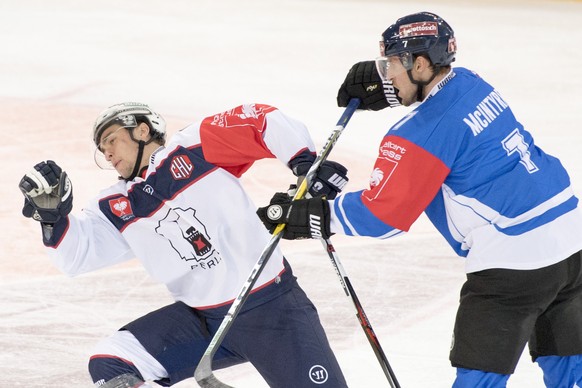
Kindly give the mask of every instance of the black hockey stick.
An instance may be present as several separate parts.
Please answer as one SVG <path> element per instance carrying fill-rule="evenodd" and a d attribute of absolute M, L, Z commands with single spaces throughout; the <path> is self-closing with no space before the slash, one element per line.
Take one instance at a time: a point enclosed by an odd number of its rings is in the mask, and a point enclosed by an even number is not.
<path fill-rule="evenodd" d="M 253 286 L 263 270 L 276 247 L 282 237 L 282 232 L 286 224 L 279 224 L 274 231 L 271 239 L 263 251 L 261 255 L 241 289 L 241 291 L 232 304 L 202 357 L 199 362 L 194 374 L 195 379 L 200 386 L 204 388 L 233 388 L 217 379 L 212 371 L 212 359 L 248 297 Z M 336 125 L 336 126 L 306 175 L 306 179 L 301 182 L 293 198 L 295 200 L 303 198 L 308 188 L 307 184 L 312 180 L 321 164 L 328 156 L 342 132 L 360 103 L 360 99 L 352 99 L 344 111 Z"/>
<path fill-rule="evenodd" d="M 391 388 L 401 388 L 383 350 L 376 335 L 358 298 L 334 248 L 330 240 L 321 238 L 321 241 L 330 259 L 346 295 L 350 297 L 356 310 L 356 315 L 365 334 L 386 376 Z"/>

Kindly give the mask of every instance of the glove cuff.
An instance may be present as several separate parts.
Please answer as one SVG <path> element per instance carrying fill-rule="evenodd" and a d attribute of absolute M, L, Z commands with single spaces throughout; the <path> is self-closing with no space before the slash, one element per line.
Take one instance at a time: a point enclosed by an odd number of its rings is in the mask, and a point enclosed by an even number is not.
<path fill-rule="evenodd" d="M 401 106 L 402 100 L 398 95 L 399 90 L 394 86 L 393 86 L 392 82 L 383 82 L 383 89 L 384 93 L 387 103 L 390 108 Z"/>
<path fill-rule="evenodd" d="M 329 202 L 324 198 L 319 199 L 315 198 L 315 199 L 304 200 L 308 201 L 309 229 L 312 238 L 321 238 L 326 239 L 332 236 L 330 229 L 330 213 Z"/>
<path fill-rule="evenodd" d="M 288 164 L 292 171 L 294 175 L 298 177 L 305 176 L 311 167 L 316 158 L 314 153 L 313 153 L 307 149 L 305 149 L 291 160 Z"/>

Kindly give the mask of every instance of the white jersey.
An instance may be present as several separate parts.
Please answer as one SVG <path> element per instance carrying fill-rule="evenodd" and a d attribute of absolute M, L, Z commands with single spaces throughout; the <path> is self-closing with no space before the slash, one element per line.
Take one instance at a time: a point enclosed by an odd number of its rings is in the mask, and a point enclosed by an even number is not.
<path fill-rule="evenodd" d="M 287 165 L 297 154 L 308 152 L 314 153 L 314 146 L 305 126 L 270 106 L 251 103 L 204 119 L 187 127 L 172 137 L 165 147 L 160 147 L 151 157 L 146 174 L 129 182 L 121 181 L 100 193 L 79 215 L 71 215 L 55 225 L 53 238 L 45 241 L 50 255 L 59 269 L 71 276 L 91 271 L 137 257 L 153 278 L 165 284 L 175 300 L 183 302 L 195 308 L 206 309 L 221 306 L 230 302 L 236 297 L 271 237 L 256 215 L 256 207 L 244 190 L 238 178 L 258 159 L 275 157 Z M 278 281 L 285 270 L 282 252 L 276 249 L 256 283 L 254 290 Z"/>

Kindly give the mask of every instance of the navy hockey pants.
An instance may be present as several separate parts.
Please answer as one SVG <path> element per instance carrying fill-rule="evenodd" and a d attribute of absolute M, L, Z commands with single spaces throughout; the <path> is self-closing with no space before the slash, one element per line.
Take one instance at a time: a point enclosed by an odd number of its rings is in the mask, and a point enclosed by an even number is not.
<path fill-rule="evenodd" d="M 291 290 L 265 303 L 251 309 L 241 311 L 235 320 L 213 360 L 213 369 L 219 369 L 250 361 L 271 387 L 291 388 L 312 387 L 347 387 L 346 382 L 320 323 L 317 310 L 296 282 Z M 197 364 L 207 347 L 213 335 L 222 322 L 222 318 L 204 314 L 178 302 L 148 314 L 124 327 L 132 333 L 152 356 L 166 369 L 168 377 L 156 381 L 159 385 L 168 386 L 193 376 Z"/>

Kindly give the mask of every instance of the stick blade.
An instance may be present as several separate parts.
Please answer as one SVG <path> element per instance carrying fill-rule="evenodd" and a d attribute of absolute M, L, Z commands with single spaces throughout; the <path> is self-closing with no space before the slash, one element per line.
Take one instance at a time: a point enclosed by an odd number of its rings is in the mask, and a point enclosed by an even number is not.
<path fill-rule="evenodd" d="M 223 383 L 216 378 L 213 373 L 211 365 L 212 363 L 212 356 L 205 354 L 201 359 L 195 371 L 194 376 L 196 380 L 200 387 L 205 388 L 235 388 Z"/>
<path fill-rule="evenodd" d="M 221 382 L 211 373 L 209 376 L 201 378 L 200 381 L 196 376 L 196 380 L 200 387 L 205 388 L 235 388 L 231 386 Z"/>

